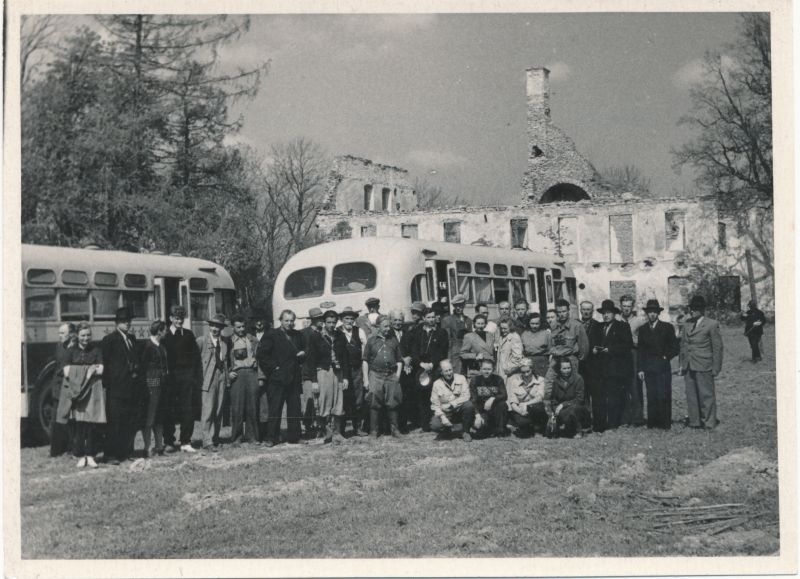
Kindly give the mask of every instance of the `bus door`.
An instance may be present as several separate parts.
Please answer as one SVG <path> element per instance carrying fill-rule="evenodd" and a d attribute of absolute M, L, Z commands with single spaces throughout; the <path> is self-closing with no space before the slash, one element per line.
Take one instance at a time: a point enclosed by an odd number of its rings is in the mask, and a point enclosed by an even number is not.
<path fill-rule="evenodd" d="M 529 285 L 530 291 L 530 312 L 537 312 L 544 318 L 546 311 L 544 308 L 544 300 L 543 281 L 540 283 L 543 278 L 541 274 L 537 273 L 537 269 L 533 267 L 529 267 L 528 270 Z"/>
<path fill-rule="evenodd" d="M 169 322 L 169 314 L 170 310 L 173 305 L 183 305 L 187 311 L 187 319 L 189 314 L 188 300 L 181 300 L 182 292 L 180 286 L 182 282 L 180 278 L 162 277 L 154 277 L 154 298 L 156 319 L 161 319 Z M 185 289 L 188 293 L 188 284 Z M 188 323 L 185 327 L 189 328 Z"/>
<path fill-rule="evenodd" d="M 189 296 L 189 284 L 188 280 L 183 279 L 179 281 L 179 287 L 180 303 L 184 308 L 186 312 L 186 319 L 184 323 L 185 327 L 192 328 L 192 314 Z"/>
<path fill-rule="evenodd" d="M 426 260 L 425 264 L 428 280 L 433 282 L 431 286 L 434 288 L 434 301 L 445 303 L 449 306 L 450 300 L 450 296 L 449 269 L 453 267 L 449 261 L 445 260 Z M 453 280 L 455 279 L 455 272 L 453 268 L 452 272 Z"/>

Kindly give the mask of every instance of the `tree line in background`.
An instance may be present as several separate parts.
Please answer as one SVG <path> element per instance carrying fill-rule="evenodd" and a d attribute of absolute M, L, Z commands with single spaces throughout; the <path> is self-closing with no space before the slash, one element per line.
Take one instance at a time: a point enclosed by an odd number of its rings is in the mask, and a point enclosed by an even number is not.
<path fill-rule="evenodd" d="M 58 16 L 28 16 L 23 19 L 21 41 L 22 133 L 22 240 L 26 243 L 80 247 L 89 243 L 112 249 L 178 252 L 215 261 L 232 273 L 243 306 L 269 307 L 273 282 L 281 266 L 296 251 L 322 241 L 314 222 L 323 199 L 330 160 L 318 145 L 302 137 L 261 152 L 234 142 L 242 120 L 231 118 L 230 108 L 237 100 L 254 98 L 268 69 L 268 60 L 246 70 L 220 62 L 220 50 L 242 37 L 249 29 L 249 18 L 226 16 L 116 15 L 95 17 L 95 25 L 56 39 Z M 674 152 L 676 166 L 690 165 L 697 169 L 699 190 L 719 194 L 723 211 L 739 219 L 768 275 L 773 276 L 772 216 L 773 206 L 770 31 L 768 15 L 751 13 L 741 16 L 740 42 L 705 57 L 703 81 L 692 90 L 693 109 L 681 122 L 696 130 L 696 138 Z M 420 208 L 463 204 L 463 200 L 425 181 L 415 181 Z M 636 167 L 606 169 L 605 178 L 623 189 L 648 191 L 650 183 Z"/>

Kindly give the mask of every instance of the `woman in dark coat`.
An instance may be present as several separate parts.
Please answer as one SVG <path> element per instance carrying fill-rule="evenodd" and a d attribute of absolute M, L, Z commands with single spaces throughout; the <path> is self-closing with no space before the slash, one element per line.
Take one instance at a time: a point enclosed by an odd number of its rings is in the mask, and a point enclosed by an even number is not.
<path fill-rule="evenodd" d="M 164 454 L 163 432 L 164 410 L 164 400 L 162 396 L 168 375 L 167 354 L 162 340 L 166 334 L 167 328 L 165 321 L 153 321 L 150 327 L 150 339 L 143 345 L 141 366 L 146 382 L 147 398 L 145 418 L 145 424 L 143 429 L 144 449 L 144 457 L 149 459 L 151 434 L 155 437 L 155 451 L 159 456 Z"/>
<path fill-rule="evenodd" d="M 57 419 L 63 423 L 68 419 L 75 420 L 76 434 L 72 450 L 78 459 L 78 468 L 86 467 L 97 468 L 95 460 L 94 436 L 95 424 L 106 424 L 105 395 L 101 378 L 103 371 L 103 363 L 101 349 L 92 344 L 92 331 L 89 323 L 83 322 L 78 327 L 78 346 L 68 349 L 63 370 L 64 376 L 64 386 L 61 393 L 58 415 Z"/>

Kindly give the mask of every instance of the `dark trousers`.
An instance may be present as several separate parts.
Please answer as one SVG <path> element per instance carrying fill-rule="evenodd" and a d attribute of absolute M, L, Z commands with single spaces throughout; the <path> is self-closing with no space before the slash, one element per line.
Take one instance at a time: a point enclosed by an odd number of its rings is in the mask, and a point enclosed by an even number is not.
<path fill-rule="evenodd" d="M 670 429 L 672 418 L 671 414 L 672 404 L 672 375 L 670 362 L 666 360 L 658 360 L 648 363 L 644 371 L 647 396 L 647 428 L 653 428 Z"/>
<path fill-rule="evenodd" d="M 508 407 L 505 401 L 495 401 L 488 412 L 484 410 L 483 402 L 479 402 L 476 413 L 480 415 L 483 420 L 483 425 L 475 431 L 478 436 L 486 436 L 493 434 L 502 436 L 506 434 L 507 416 Z"/>
<path fill-rule="evenodd" d="M 163 428 L 164 442 L 169 446 L 175 443 L 175 424 L 178 423 L 180 427 L 180 445 L 186 445 L 191 443 L 194 428 L 196 396 L 195 389 L 195 373 L 190 369 L 176 369 L 171 380 L 167 382 L 166 392 L 162 392 L 162 396 L 166 396 L 164 407 L 165 420 Z"/>
<path fill-rule="evenodd" d="M 747 336 L 748 340 L 751 350 L 752 356 L 752 360 L 755 361 L 761 360 L 762 357 L 760 349 L 761 334 L 756 333 L 752 333 Z"/>
<path fill-rule="evenodd" d="M 106 401 L 107 423 L 107 434 L 105 450 L 105 457 L 120 460 L 124 460 L 129 457 L 135 432 L 135 422 L 136 400 L 130 399 L 108 397 Z"/>
<path fill-rule="evenodd" d="M 345 418 L 342 422 L 342 430 L 344 430 L 346 421 L 348 420 L 352 421 L 354 432 L 365 417 L 365 411 L 369 407 L 365 403 L 365 391 L 363 385 L 363 375 L 360 367 L 352 373 L 352 377 L 347 388 L 343 393 L 343 402 L 345 414 Z"/>
<path fill-rule="evenodd" d="M 527 408 L 528 414 L 522 415 L 515 412 L 510 412 L 510 421 L 519 428 L 524 431 L 534 432 L 535 430 L 543 431 L 548 420 L 548 415 L 542 402 L 528 404 Z"/>
<path fill-rule="evenodd" d="M 64 424 L 54 421 L 52 423 L 50 435 L 50 457 L 60 456 L 71 449 L 75 438 L 75 432 L 74 420 Z"/>
<path fill-rule="evenodd" d="M 267 440 L 277 444 L 280 438 L 280 430 L 283 408 L 286 404 L 287 421 L 288 425 L 287 436 L 287 441 L 291 443 L 299 442 L 301 433 L 300 422 L 301 416 L 300 385 L 270 380 L 267 385 L 268 417 L 266 432 Z"/>
<path fill-rule="evenodd" d="M 622 422 L 622 418 L 625 400 L 625 385 L 621 383 L 626 379 L 613 376 L 603 376 L 593 383 L 594 391 L 591 396 L 592 402 L 592 424 L 594 432 L 602 432 L 608 429 L 617 429 Z"/>
<path fill-rule="evenodd" d="M 77 458 L 81 458 L 85 456 L 94 456 L 95 452 L 94 441 L 94 423 L 80 421 L 75 423 L 75 436 L 73 444 L 74 454 Z"/>
<path fill-rule="evenodd" d="M 581 429 L 589 425 L 590 421 L 589 412 L 587 408 L 581 404 L 574 404 L 562 409 L 556 417 L 556 436 L 571 438 Z"/>
<path fill-rule="evenodd" d="M 424 387 L 416 386 L 416 402 L 417 416 L 420 426 L 424 432 L 429 432 L 431 429 L 431 419 L 432 413 L 430 401 L 432 386 Z"/>
<path fill-rule="evenodd" d="M 245 442 L 258 440 L 259 390 L 257 371 L 253 369 L 238 369 L 237 377 L 232 383 L 230 389 L 231 417 L 231 440 L 235 441 L 240 438 Z"/>
<path fill-rule="evenodd" d="M 630 425 L 640 425 L 644 424 L 643 409 L 643 387 L 642 382 L 638 377 L 638 366 L 636 357 L 634 354 L 632 364 L 633 371 L 631 376 L 625 381 L 624 404 L 622 423 Z"/>
<path fill-rule="evenodd" d="M 475 409 L 471 401 L 467 401 L 460 407 L 447 414 L 449 420 L 454 425 L 460 422 L 463 426 L 463 431 L 467 434 L 472 427 L 475 419 Z M 433 416 L 430 423 L 430 429 L 436 432 L 440 432 L 450 429 L 446 427 L 439 416 Z"/>

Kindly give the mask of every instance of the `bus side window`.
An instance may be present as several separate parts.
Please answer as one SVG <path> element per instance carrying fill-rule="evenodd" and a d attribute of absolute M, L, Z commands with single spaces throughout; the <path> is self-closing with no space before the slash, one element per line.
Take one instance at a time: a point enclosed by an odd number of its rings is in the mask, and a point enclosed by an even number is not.
<path fill-rule="evenodd" d="M 191 318 L 198 321 L 207 320 L 210 316 L 209 309 L 209 305 L 211 294 L 203 293 L 191 292 L 190 297 Z"/>
<path fill-rule="evenodd" d="M 119 306 L 120 296 L 120 292 L 116 290 L 92 290 L 91 294 L 92 310 L 92 316 L 93 320 L 114 320 L 116 311 Z"/>
<path fill-rule="evenodd" d="M 59 298 L 61 317 L 61 321 L 88 321 L 90 318 L 89 295 L 87 290 L 59 290 Z"/>
<path fill-rule="evenodd" d="M 417 274 L 412 280 L 410 290 L 412 302 L 418 301 L 423 302 L 427 300 L 428 292 L 427 278 L 425 274 Z"/>
<path fill-rule="evenodd" d="M 224 314 L 225 316 L 229 318 L 233 316 L 235 312 L 236 306 L 235 291 L 226 289 L 217 289 L 214 291 L 215 307 L 215 312 Z"/>
<path fill-rule="evenodd" d="M 149 300 L 151 296 L 150 292 L 144 291 L 123 291 L 123 306 L 130 308 L 134 319 L 149 319 Z"/>
<path fill-rule="evenodd" d="M 494 303 L 492 289 L 492 281 L 490 278 L 476 277 L 474 278 L 475 290 L 475 299 L 476 303 Z"/>
<path fill-rule="evenodd" d="M 499 303 L 503 301 L 510 301 L 509 282 L 507 279 L 494 278 L 492 279 L 494 290 L 495 303 Z"/>
<path fill-rule="evenodd" d="M 56 293 L 55 289 L 35 288 L 25 288 L 25 315 L 27 319 L 52 320 L 56 318 L 56 312 L 55 303 Z"/>

